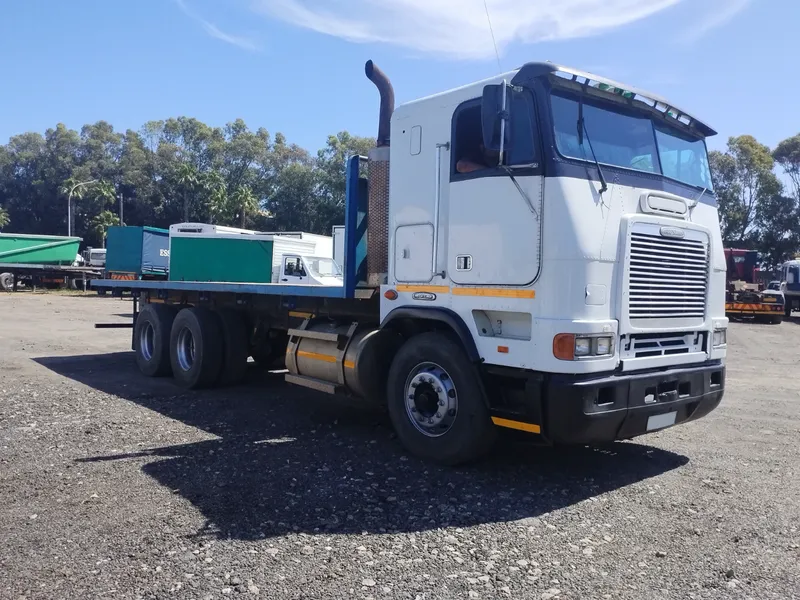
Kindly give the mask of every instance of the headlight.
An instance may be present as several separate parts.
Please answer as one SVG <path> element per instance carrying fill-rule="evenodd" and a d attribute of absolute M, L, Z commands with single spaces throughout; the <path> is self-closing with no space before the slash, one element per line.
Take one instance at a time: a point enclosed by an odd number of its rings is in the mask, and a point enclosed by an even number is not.
<path fill-rule="evenodd" d="M 713 347 L 719 347 L 727 345 L 727 329 L 721 329 L 713 331 Z"/>
<path fill-rule="evenodd" d="M 591 339 L 587 338 L 583 338 L 575 337 L 574 354 L 575 357 L 580 357 L 589 356 L 591 353 Z"/>
<path fill-rule="evenodd" d="M 594 355 L 600 356 L 611 355 L 613 352 L 613 338 L 609 337 L 599 337 L 594 339 L 595 348 Z"/>
<path fill-rule="evenodd" d="M 559 334 L 554 337 L 553 346 L 553 355 L 560 360 L 573 360 L 585 358 L 612 356 L 614 351 L 614 338 L 611 336 L 599 336 L 567 334 Z"/>

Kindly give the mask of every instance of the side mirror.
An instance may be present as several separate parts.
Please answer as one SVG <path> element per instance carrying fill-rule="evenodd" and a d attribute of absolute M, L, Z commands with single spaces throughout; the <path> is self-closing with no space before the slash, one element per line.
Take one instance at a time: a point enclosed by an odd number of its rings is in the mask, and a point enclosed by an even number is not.
<path fill-rule="evenodd" d="M 510 146 L 510 135 L 507 87 L 505 83 L 498 85 L 486 85 L 483 90 L 481 110 L 482 131 L 483 143 L 487 150 L 508 150 Z"/>

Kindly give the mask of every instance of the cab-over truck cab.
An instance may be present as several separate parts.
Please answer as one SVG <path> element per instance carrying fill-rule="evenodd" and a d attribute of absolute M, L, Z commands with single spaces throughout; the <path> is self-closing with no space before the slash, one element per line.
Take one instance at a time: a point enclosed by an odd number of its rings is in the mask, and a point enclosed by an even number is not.
<path fill-rule="evenodd" d="M 593 75 L 547 63 L 531 63 L 514 72 L 398 107 L 391 120 L 388 282 L 380 305 L 383 323 L 437 313 L 456 323 L 483 375 L 494 422 L 538 434 L 548 442 L 597 442 L 627 438 L 704 416 L 718 405 L 723 395 L 726 346 L 725 263 L 705 141 L 713 129 L 657 96 Z M 441 431 L 437 423 L 421 423 L 421 432 L 430 435 Z M 411 398 L 415 393 L 413 376 L 403 393 Z"/>

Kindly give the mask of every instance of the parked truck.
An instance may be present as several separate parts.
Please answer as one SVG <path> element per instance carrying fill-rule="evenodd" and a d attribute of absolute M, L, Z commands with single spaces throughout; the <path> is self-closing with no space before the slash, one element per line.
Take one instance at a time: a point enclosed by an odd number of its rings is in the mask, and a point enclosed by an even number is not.
<path fill-rule="evenodd" d="M 469 461 L 485 453 L 497 436 L 508 431 L 542 444 L 586 444 L 628 439 L 705 416 L 719 404 L 724 393 L 727 320 L 725 313 L 725 260 L 704 140 L 715 133 L 709 126 L 661 97 L 598 76 L 549 63 L 531 63 L 511 72 L 395 108 L 393 87 L 370 60 L 365 70 L 381 95 L 377 148 L 348 161 L 343 286 L 177 281 L 100 281 L 94 285 L 136 293 L 132 345 L 140 371 L 147 376 L 170 376 L 185 389 L 234 384 L 243 379 L 249 354 L 264 365 L 285 364 L 287 382 L 331 394 L 349 394 L 386 407 L 401 444 L 420 457 L 448 465 Z"/>
<path fill-rule="evenodd" d="M 758 255 L 756 251 L 741 249 L 724 249 L 727 265 L 726 286 L 727 284 L 725 311 L 728 316 L 732 318 L 753 320 L 759 322 L 778 324 L 782 322 L 784 311 L 784 295 L 780 290 L 766 289 L 759 283 L 758 272 Z"/>
<path fill-rule="evenodd" d="M 342 286 L 341 270 L 333 263 L 333 241 L 332 237 L 301 232 L 263 232 L 199 223 L 185 223 L 169 226 L 170 281 L 223 281 L 245 283 L 284 283 L 330 285 Z"/>
<path fill-rule="evenodd" d="M 800 260 L 794 259 L 784 263 L 781 268 L 781 280 L 780 287 L 785 300 L 784 311 L 785 318 L 791 317 L 792 310 L 800 310 Z"/>
<path fill-rule="evenodd" d="M 93 278 L 102 276 L 102 267 L 84 264 L 83 258 L 78 252 L 82 239 L 77 237 L 4 233 L 0 233 L 0 291 L 16 291 L 21 284 L 31 288 L 41 287 L 48 288 L 68 287 L 74 289 L 86 289 L 87 283 Z"/>

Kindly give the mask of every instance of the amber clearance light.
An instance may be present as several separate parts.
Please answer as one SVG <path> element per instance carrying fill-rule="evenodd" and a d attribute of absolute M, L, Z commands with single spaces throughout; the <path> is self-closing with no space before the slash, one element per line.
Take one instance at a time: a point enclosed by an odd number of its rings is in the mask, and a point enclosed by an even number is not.
<path fill-rule="evenodd" d="M 392 301 L 398 299 L 398 292 L 392 289 L 389 289 L 384 292 L 384 297 L 387 299 Z"/>

